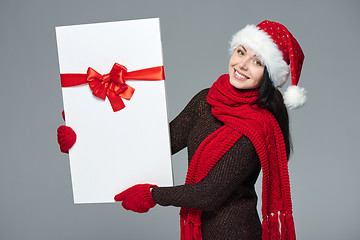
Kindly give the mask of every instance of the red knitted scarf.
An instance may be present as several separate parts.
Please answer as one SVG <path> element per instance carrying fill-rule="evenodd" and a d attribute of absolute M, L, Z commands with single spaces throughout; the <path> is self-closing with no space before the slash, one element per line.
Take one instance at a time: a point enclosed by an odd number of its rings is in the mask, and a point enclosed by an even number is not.
<path fill-rule="evenodd" d="M 292 208 L 286 150 L 281 130 L 278 123 L 273 115 L 267 110 L 257 105 L 251 105 L 257 98 L 259 90 L 239 90 L 233 87 L 229 81 L 229 75 L 226 74 L 219 77 L 210 89 L 207 97 L 207 101 L 211 106 L 212 114 L 225 124 L 209 136 L 202 142 L 196 151 L 190 163 L 188 170 L 185 184 L 190 184 L 197 183 L 206 177 L 212 168 L 231 147 L 239 140 L 242 135 L 248 137 L 254 146 L 260 160 L 263 173 L 262 192 L 262 240 L 276 239 L 287 240 L 295 240 L 295 233 L 294 224 L 292 216 Z M 185 208 L 181 208 L 180 214 L 181 222 L 181 240 L 202 240 L 201 227 L 201 210 Z"/>

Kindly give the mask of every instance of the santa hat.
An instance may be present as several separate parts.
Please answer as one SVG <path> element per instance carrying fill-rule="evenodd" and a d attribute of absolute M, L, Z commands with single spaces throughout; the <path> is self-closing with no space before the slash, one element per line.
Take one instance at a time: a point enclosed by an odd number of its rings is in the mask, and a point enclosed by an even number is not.
<path fill-rule="evenodd" d="M 241 45 L 248 47 L 260 58 L 264 61 L 272 81 L 275 87 L 282 87 L 291 74 L 291 84 L 284 94 L 284 104 L 291 109 L 299 108 L 306 102 L 306 92 L 304 88 L 300 88 L 298 84 L 304 59 L 304 55 L 300 46 L 296 40 L 286 27 L 276 22 L 266 20 L 256 25 L 248 25 L 233 36 L 230 45 L 231 52 L 234 52 L 237 47 Z"/>

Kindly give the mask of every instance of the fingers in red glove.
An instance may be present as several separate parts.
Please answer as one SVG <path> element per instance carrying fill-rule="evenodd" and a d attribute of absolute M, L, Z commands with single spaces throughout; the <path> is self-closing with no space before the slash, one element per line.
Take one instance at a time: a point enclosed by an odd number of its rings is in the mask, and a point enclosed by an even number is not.
<path fill-rule="evenodd" d="M 60 147 L 60 151 L 64 153 L 68 153 L 69 149 L 73 146 L 76 141 L 76 134 L 71 127 L 70 127 L 62 125 L 57 129 L 57 139 Z"/>
<path fill-rule="evenodd" d="M 125 197 L 126 193 L 127 190 L 124 190 L 124 191 L 116 195 L 114 198 L 115 201 L 123 201 Z"/>
<path fill-rule="evenodd" d="M 157 204 L 153 201 L 153 199 L 150 191 L 150 187 L 157 187 L 156 185 L 146 184 L 138 184 L 118 194 L 114 197 L 115 201 L 122 201 L 122 206 L 127 210 L 129 210 L 140 213 L 143 213 L 147 212 Z"/>

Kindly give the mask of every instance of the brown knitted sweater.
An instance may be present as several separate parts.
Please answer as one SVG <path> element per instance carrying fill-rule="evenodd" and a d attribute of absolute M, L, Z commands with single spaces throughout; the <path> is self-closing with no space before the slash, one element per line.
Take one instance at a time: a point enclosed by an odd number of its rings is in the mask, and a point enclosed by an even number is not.
<path fill-rule="evenodd" d="M 172 187 L 157 187 L 152 190 L 152 195 L 155 202 L 163 206 L 173 206 L 191 208 L 203 210 L 201 221 L 202 223 L 202 234 L 203 240 L 246 239 L 246 240 L 261 239 L 261 225 L 256 207 L 257 203 L 257 198 L 254 186 L 259 174 L 261 167 L 255 148 L 247 137 L 242 136 L 235 144 L 218 162 L 204 179 L 200 183 L 183 185 Z M 171 145 L 172 155 L 186 147 L 188 148 L 188 158 L 190 162 L 196 150 L 202 141 L 212 133 L 224 124 L 218 120 L 212 115 L 210 106 L 206 101 L 206 97 L 208 93 L 209 89 L 204 89 L 195 96 L 178 116 L 170 123 Z"/>

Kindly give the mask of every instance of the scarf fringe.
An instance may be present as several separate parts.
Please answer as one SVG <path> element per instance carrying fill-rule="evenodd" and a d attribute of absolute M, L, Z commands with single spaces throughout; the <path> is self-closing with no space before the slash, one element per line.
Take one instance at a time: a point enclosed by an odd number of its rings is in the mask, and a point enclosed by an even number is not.
<path fill-rule="evenodd" d="M 278 212 L 277 212 L 263 218 L 262 227 L 262 240 L 296 240 L 295 229 L 293 218 L 292 214 L 286 214 L 280 213 L 280 216 Z M 280 230 L 280 223 L 281 225 L 281 233 Z"/>
<path fill-rule="evenodd" d="M 263 218 L 262 227 L 262 240 L 269 240 L 268 227 L 268 222 L 267 217 L 265 217 Z"/>
<path fill-rule="evenodd" d="M 198 225 L 198 226 L 193 223 L 188 221 L 184 221 L 183 219 L 180 220 L 181 232 L 181 240 L 202 240 L 202 236 L 201 225 Z"/>
<path fill-rule="evenodd" d="M 296 240 L 295 232 L 295 228 L 292 214 L 287 214 L 285 217 L 286 233 L 287 239 L 292 240 Z"/>
<path fill-rule="evenodd" d="M 185 221 L 181 219 L 180 220 L 181 237 L 181 240 L 185 240 Z"/>

